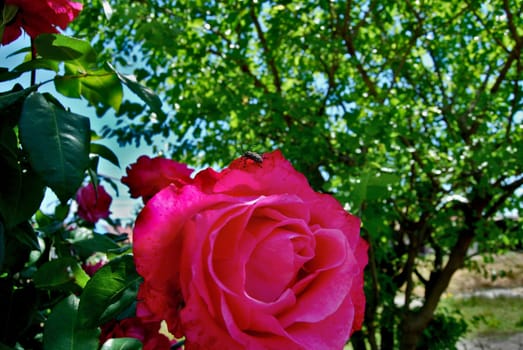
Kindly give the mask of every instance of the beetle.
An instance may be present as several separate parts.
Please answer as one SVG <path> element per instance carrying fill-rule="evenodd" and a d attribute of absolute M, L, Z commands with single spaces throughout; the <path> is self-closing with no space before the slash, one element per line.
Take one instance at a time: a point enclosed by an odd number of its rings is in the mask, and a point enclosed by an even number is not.
<path fill-rule="evenodd" d="M 248 159 L 250 159 L 259 164 L 262 164 L 263 162 L 263 156 L 255 152 L 251 151 L 247 151 L 243 153 L 242 157 L 244 157 Z"/>
<path fill-rule="evenodd" d="M 246 151 L 242 154 L 242 158 L 244 158 L 244 160 L 249 159 L 256 163 L 257 165 L 261 167 L 264 158 L 263 157 L 261 154 L 251 151 Z M 245 167 L 245 163 L 244 161 L 244 165 Z"/>

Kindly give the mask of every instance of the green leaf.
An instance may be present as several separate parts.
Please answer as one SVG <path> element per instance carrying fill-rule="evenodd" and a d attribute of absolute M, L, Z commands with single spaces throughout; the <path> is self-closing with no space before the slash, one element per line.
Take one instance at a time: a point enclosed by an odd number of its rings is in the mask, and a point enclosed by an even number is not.
<path fill-rule="evenodd" d="M 123 91 L 122 86 L 116 74 L 102 70 L 89 72 L 89 74 L 80 79 L 82 96 L 90 102 L 94 104 L 101 103 L 110 106 L 117 111 L 121 104 L 123 97 Z"/>
<path fill-rule="evenodd" d="M 135 302 L 137 290 L 142 279 L 136 272 L 132 255 L 127 255 L 120 258 L 114 259 L 100 269 L 96 273 L 89 281 L 85 287 L 81 296 L 77 326 L 80 328 L 89 327 L 95 327 L 106 322 L 117 315 Z"/>
<path fill-rule="evenodd" d="M 37 234 L 29 222 L 26 221 L 21 223 L 15 227 L 9 230 L 9 234 L 13 237 L 19 242 L 26 246 L 32 250 L 40 250 L 40 245 L 37 236 Z"/>
<path fill-rule="evenodd" d="M 69 73 L 63 76 L 56 76 L 54 80 L 57 91 L 69 97 L 77 98 L 81 96 L 94 105 L 102 104 L 111 107 L 117 111 L 121 104 L 123 97 L 123 90 L 120 81 L 115 73 L 104 70 L 91 70 L 85 71 L 83 67 L 70 64 L 68 66 Z"/>
<path fill-rule="evenodd" d="M 74 290 L 73 284 L 79 286 L 80 288 L 84 287 L 89 279 L 89 277 L 73 257 L 64 257 L 58 259 L 52 260 L 45 263 L 37 270 L 34 276 L 34 282 L 36 287 L 42 289 L 49 289 Z"/>
<path fill-rule="evenodd" d="M 55 87 L 58 92 L 67 97 L 74 98 L 81 98 L 81 88 L 80 79 L 73 76 L 67 75 L 65 76 L 56 76 L 54 80 Z"/>
<path fill-rule="evenodd" d="M 138 339 L 132 338 L 115 338 L 113 339 L 109 339 L 105 342 L 101 348 L 101 350 L 142 350 L 142 343 Z"/>
<path fill-rule="evenodd" d="M 350 197 L 353 203 L 354 207 L 354 213 L 358 210 L 363 202 L 367 199 L 367 190 L 369 178 L 369 173 L 366 169 L 363 173 L 361 173 L 354 186 L 354 191 L 352 192 Z"/>
<path fill-rule="evenodd" d="M 44 350 L 90 350 L 98 348 L 99 336 L 99 331 L 96 327 L 90 328 L 81 328 L 75 327 L 78 313 L 79 299 L 72 294 L 55 306 L 46 322 L 43 335 L 43 346 Z"/>
<path fill-rule="evenodd" d="M 23 63 L 12 69 L 16 72 L 21 72 L 21 73 L 38 69 L 50 70 L 58 72 L 59 68 L 58 62 L 53 60 L 45 59 L 37 58 L 39 59 L 34 59 Z"/>
<path fill-rule="evenodd" d="M 26 46 L 26 47 L 21 48 L 13 52 L 6 56 L 6 58 L 9 58 L 17 55 L 23 53 L 31 53 L 31 48 L 30 46 Z"/>
<path fill-rule="evenodd" d="M 73 242 L 73 246 L 81 258 L 86 258 L 96 252 L 101 252 L 105 253 L 112 250 L 118 249 L 120 246 L 113 241 L 109 238 L 104 235 L 94 234 L 95 235 L 91 238 L 77 241 Z"/>
<path fill-rule="evenodd" d="M 41 57 L 52 60 L 65 61 L 77 60 L 85 62 L 96 62 L 96 53 L 89 43 L 86 41 L 58 34 L 40 34 L 35 40 L 36 50 Z"/>
<path fill-rule="evenodd" d="M 22 169 L 18 155 L 18 142 L 14 130 L 9 127 L 2 127 L 0 124 L 0 165 L 3 181 L 0 182 L 0 215 L 3 219 L 7 228 L 11 228 L 29 219 L 38 209 L 44 197 L 45 187 L 41 178 L 31 169 Z"/>
<path fill-rule="evenodd" d="M 0 27 L 6 26 L 8 24 L 13 20 L 16 15 L 18 11 L 18 6 L 13 5 L 9 4 L 2 5 L 4 5 L 2 9 L 2 15 L 0 18 Z M 2 35 L 0 35 L 0 40 L 2 37 Z M 1 31 L 0 34 L 2 34 Z"/>
<path fill-rule="evenodd" d="M 15 79 L 22 75 L 22 72 L 15 72 L 9 71 L 9 70 L 4 68 L 0 68 L 0 82 L 3 82 Z"/>
<path fill-rule="evenodd" d="M 105 145 L 93 143 L 91 141 L 90 148 L 90 153 L 97 154 L 103 158 L 107 160 L 113 164 L 118 167 L 120 167 L 118 158 L 117 157 L 113 151 L 106 146 Z"/>
<path fill-rule="evenodd" d="M 47 101 L 42 94 L 36 93 L 26 99 L 20 121 L 20 137 L 23 148 L 27 151 L 32 168 L 41 176 L 44 181 L 56 194 L 61 201 L 65 202 L 74 195 L 83 180 L 85 171 L 89 163 L 89 138 L 90 132 L 89 119 L 83 116 L 68 112 Z"/>
<path fill-rule="evenodd" d="M 28 96 L 31 92 L 35 91 L 39 87 L 36 85 L 30 87 L 25 89 L 12 92 L 4 93 L 0 94 L 0 110 L 7 108 L 7 107 L 12 105 Z"/>
<path fill-rule="evenodd" d="M 119 79 L 132 91 L 146 103 L 150 108 L 154 112 L 160 116 L 164 116 L 165 115 L 162 109 L 162 102 L 160 98 L 150 89 L 140 84 L 134 80 L 118 72 L 111 64 L 107 63 L 110 69 L 114 71 Z"/>
<path fill-rule="evenodd" d="M 59 221 L 64 221 L 68 215 L 70 210 L 70 205 L 68 204 L 60 204 L 55 207 L 54 214 L 55 219 Z"/>

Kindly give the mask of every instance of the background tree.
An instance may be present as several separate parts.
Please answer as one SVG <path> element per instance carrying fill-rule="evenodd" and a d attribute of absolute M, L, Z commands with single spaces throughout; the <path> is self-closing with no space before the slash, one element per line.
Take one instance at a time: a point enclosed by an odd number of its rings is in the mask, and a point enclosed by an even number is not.
<path fill-rule="evenodd" d="M 422 335 L 435 316 L 437 304 L 456 270 L 465 266 L 471 253 L 491 254 L 522 243 L 519 213 L 522 208 L 520 189 L 523 184 L 522 82 L 523 4 L 520 0 L 486 1 L 293 1 L 149 1 L 112 2 L 112 18 L 104 19 L 102 2 L 108 16 L 108 1 L 92 1 L 75 24 L 78 36 L 99 32 L 93 45 L 109 60 L 134 73 L 138 80 L 162 96 L 164 113 L 126 100 L 120 108 L 118 126 L 105 129 L 105 135 L 115 136 L 123 144 L 140 141 L 166 143 L 172 158 L 193 164 L 224 164 L 247 148 L 260 152 L 279 147 L 316 189 L 332 193 L 363 220 L 363 234 L 371 244 L 367 286 L 368 304 L 364 332 L 353 337 L 353 345 L 387 349 L 399 344 L 402 349 L 414 349 L 422 340 Z M 412 308 L 411 301 L 419 298 L 422 307 Z M 403 307 L 394 302 L 401 295 Z M 415 287 L 423 292 L 415 295 Z"/>

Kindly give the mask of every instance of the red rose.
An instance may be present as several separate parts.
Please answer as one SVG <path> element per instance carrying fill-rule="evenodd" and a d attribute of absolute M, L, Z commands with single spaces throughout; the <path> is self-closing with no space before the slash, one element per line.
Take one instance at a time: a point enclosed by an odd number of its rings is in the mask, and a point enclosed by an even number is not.
<path fill-rule="evenodd" d="M 347 213 L 332 196 L 313 192 L 304 176 L 296 171 L 278 150 L 264 155 L 261 165 L 240 157 L 220 173 L 208 169 L 198 174 L 192 183 L 182 187 L 170 186 L 157 193 L 146 205 L 137 219 L 134 231 L 134 254 L 137 270 L 144 279 L 139 292 L 138 313 L 150 319 L 166 320 L 170 330 L 177 337 L 186 336 L 186 349 L 342 349 L 352 332 L 360 328 L 364 312 L 363 269 L 367 262 L 367 244 L 359 235 L 360 220 Z"/>
<path fill-rule="evenodd" d="M 82 9 L 83 5 L 79 3 L 66 0 L 4 0 L 4 6 L 12 5 L 17 7 L 18 9 L 15 15 L 4 28 L 4 33 L 2 39 L 2 44 L 7 44 L 13 41 L 21 35 L 22 29 L 33 39 L 40 34 L 45 33 L 58 33 L 57 26 L 64 30 L 70 22 L 77 16 Z"/>
<path fill-rule="evenodd" d="M 100 219 L 109 217 L 110 213 L 109 208 L 113 198 L 105 191 L 104 186 L 98 185 L 96 192 L 93 184 L 89 183 L 88 185 L 79 189 L 76 195 L 76 200 L 78 204 L 78 216 L 84 220 L 91 223 L 95 223 Z"/>
<path fill-rule="evenodd" d="M 138 158 L 137 162 L 129 166 L 126 170 L 127 176 L 122 177 L 121 181 L 130 188 L 130 193 L 132 198 L 136 198 L 141 197 L 145 203 L 158 192 L 165 187 L 171 184 L 181 187 L 192 182 L 190 176 L 193 171 L 184 164 L 178 163 L 169 159 L 158 157 L 152 159 L 147 156 L 142 156 Z"/>
<path fill-rule="evenodd" d="M 122 338 L 126 337 L 138 339 L 143 343 L 143 350 L 153 350 L 170 349 L 171 343 L 165 335 L 159 333 L 160 327 L 160 322 L 143 322 L 139 317 L 132 317 L 116 321 L 112 321 L 106 324 L 101 327 L 102 331 L 100 337 L 100 345 L 103 345 L 108 339 L 115 338 Z"/>

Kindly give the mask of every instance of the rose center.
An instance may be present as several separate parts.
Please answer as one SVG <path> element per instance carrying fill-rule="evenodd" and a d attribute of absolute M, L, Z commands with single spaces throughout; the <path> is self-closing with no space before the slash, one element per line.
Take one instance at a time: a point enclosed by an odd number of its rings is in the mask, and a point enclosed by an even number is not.
<path fill-rule="evenodd" d="M 245 290 L 251 297 L 264 302 L 274 302 L 295 280 L 304 263 L 311 258 L 313 249 L 307 249 L 305 241 L 310 241 L 295 233 L 281 229 L 280 228 L 257 244 L 245 266 Z"/>

